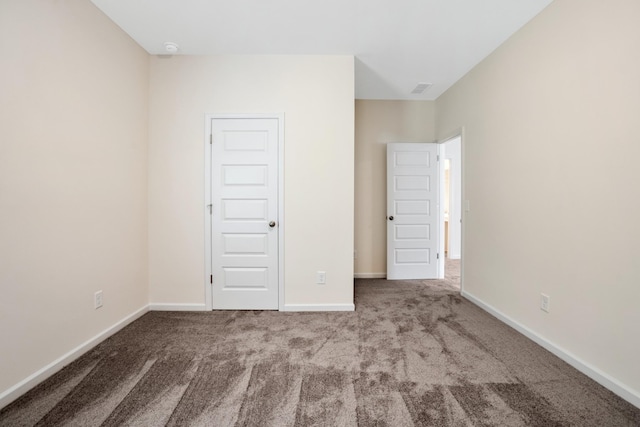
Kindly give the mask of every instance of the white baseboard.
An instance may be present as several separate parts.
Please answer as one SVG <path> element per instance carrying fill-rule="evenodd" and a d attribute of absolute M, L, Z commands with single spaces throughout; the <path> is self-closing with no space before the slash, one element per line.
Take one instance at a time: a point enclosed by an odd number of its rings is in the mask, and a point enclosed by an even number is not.
<path fill-rule="evenodd" d="M 149 311 L 206 311 L 206 304 L 178 304 L 156 303 L 149 303 Z"/>
<path fill-rule="evenodd" d="M 115 324 L 62 356 L 7 390 L 0 393 L 0 409 L 6 406 L 28 391 L 60 370 L 87 352 L 106 339 L 148 312 L 148 306 L 144 306 Z"/>
<path fill-rule="evenodd" d="M 355 273 L 354 276 L 355 279 L 386 279 L 386 273 Z"/>
<path fill-rule="evenodd" d="M 484 310 L 552 353 L 578 370 L 611 391 L 635 406 L 640 408 L 640 392 L 629 387 L 609 375 L 594 367 L 567 351 L 542 337 L 530 329 L 507 316 L 498 310 L 482 301 L 466 291 L 462 291 L 461 295 Z"/>
<path fill-rule="evenodd" d="M 355 311 L 355 304 L 285 304 L 283 311 L 332 311 Z M 150 311 L 206 311 L 206 304 L 174 304 L 152 303 L 148 306 Z"/>
<path fill-rule="evenodd" d="M 314 312 L 337 311 L 355 311 L 355 304 L 285 304 L 284 308 L 280 311 L 291 312 Z"/>

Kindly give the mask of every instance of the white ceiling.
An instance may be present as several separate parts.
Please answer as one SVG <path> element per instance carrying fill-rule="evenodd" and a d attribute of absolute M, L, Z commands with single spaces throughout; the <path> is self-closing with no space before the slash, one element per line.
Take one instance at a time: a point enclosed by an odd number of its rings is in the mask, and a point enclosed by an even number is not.
<path fill-rule="evenodd" d="M 553 0 L 209 0 L 91 0 L 94 4 L 151 54 L 164 54 L 164 41 L 176 42 L 179 46 L 178 54 L 193 55 L 226 54 L 350 54 L 356 57 L 356 99 L 405 99 L 434 100 Z M 411 95 L 412 91 L 419 82 L 433 83 L 432 87 L 420 95 Z"/>

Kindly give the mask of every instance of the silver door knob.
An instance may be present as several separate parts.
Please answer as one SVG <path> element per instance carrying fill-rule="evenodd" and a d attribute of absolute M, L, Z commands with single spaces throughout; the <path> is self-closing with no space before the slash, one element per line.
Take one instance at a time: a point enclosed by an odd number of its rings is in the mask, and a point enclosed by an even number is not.
<path fill-rule="evenodd" d="M 274 221 L 270 221 L 269 223 L 269 227 L 272 228 L 276 226 L 276 222 Z"/>

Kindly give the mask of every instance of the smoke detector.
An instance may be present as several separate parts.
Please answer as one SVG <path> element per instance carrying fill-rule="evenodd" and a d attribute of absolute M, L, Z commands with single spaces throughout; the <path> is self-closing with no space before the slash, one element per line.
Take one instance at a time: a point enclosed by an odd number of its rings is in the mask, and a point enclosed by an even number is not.
<path fill-rule="evenodd" d="M 417 84 L 417 85 L 411 92 L 411 94 L 421 94 L 423 93 L 432 86 L 432 83 L 427 83 L 421 82 Z"/>
<path fill-rule="evenodd" d="M 164 44 L 164 48 L 166 53 L 171 54 L 177 53 L 179 48 L 178 44 L 171 42 L 165 42 Z"/>

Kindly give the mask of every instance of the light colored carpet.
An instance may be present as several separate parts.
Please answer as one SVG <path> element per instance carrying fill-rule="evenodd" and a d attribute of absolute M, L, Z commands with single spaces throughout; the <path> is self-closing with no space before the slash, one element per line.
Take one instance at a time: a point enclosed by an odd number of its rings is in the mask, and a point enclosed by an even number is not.
<path fill-rule="evenodd" d="M 460 289 L 460 277 L 461 259 L 455 259 L 445 258 L 445 283 L 453 287 L 453 288 Z"/>
<path fill-rule="evenodd" d="M 640 410 L 622 400 L 549 353 L 459 296 L 457 290 L 445 281 L 412 281 L 356 280 L 356 312 L 344 313 L 294 313 L 239 311 L 195 313 L 151 311 L 0 412 L 1 426 L 167 426 L 599 426 L 640 426 Z"/>

